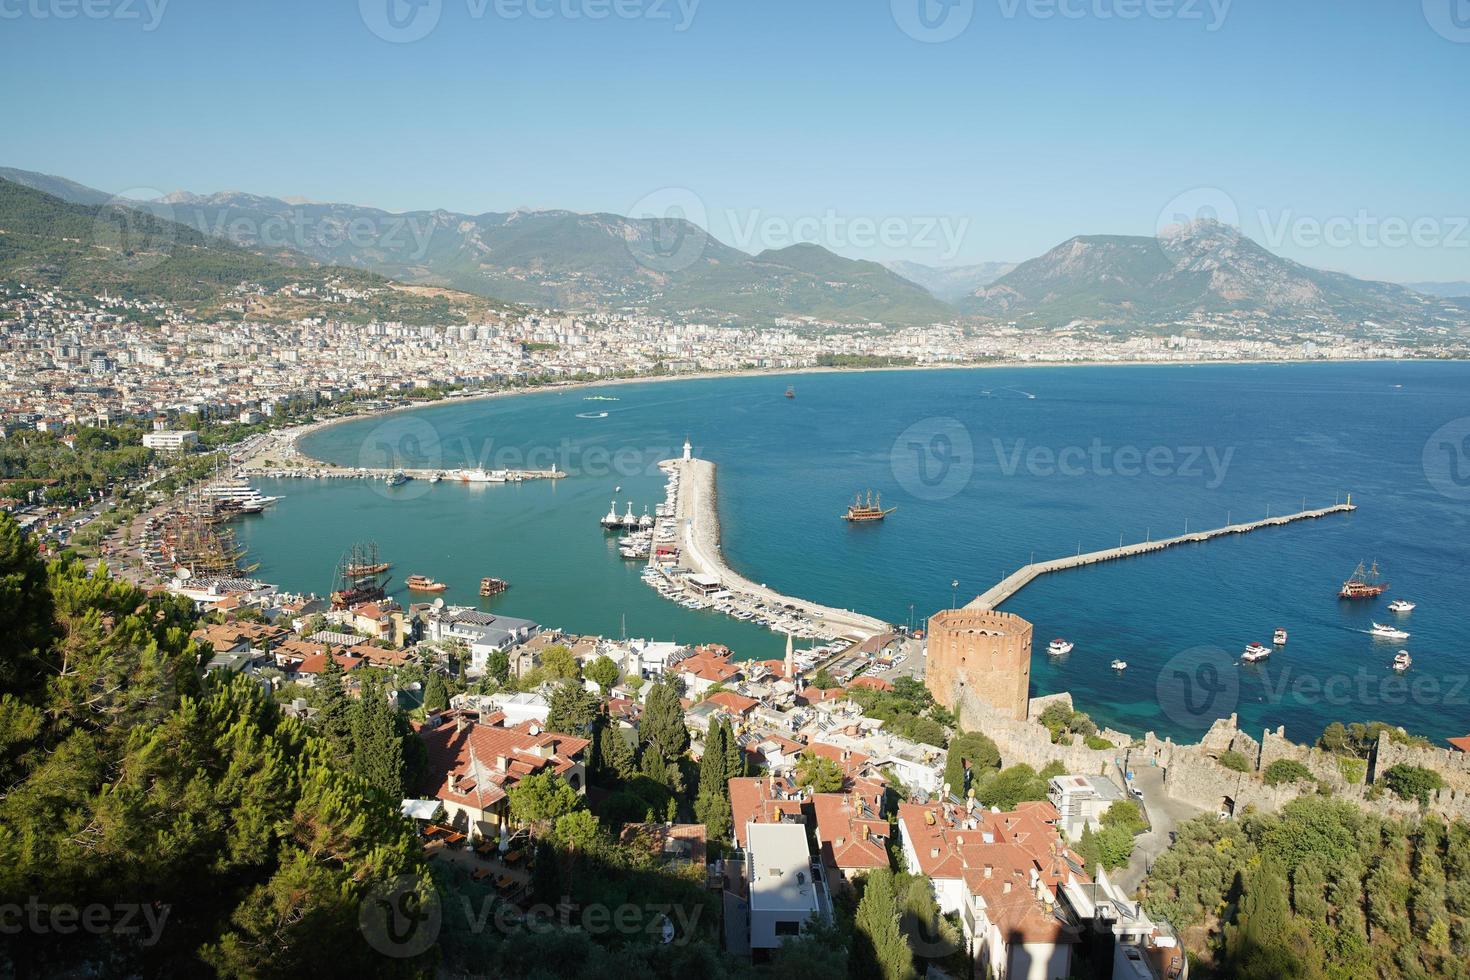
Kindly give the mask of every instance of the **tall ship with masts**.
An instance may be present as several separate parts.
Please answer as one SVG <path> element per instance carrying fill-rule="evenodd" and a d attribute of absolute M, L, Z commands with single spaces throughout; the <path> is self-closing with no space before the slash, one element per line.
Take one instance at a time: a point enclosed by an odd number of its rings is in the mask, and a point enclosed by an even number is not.
<path fill-rule="evenodd" d="M 1351 577 L 1344 582 L 1338 594 L 1341 599 L 1360 599 L 1375 598 L 1381 595 L 1390 588 L 1389 583 L 1381 580 L 1381 575 L 1375 560 L 1368 569 L 1360 562 Z"/>
<path fill-rule="evenodd" d="M 338 567 L 331 601 L 334 608 L 343 609 L 360 603 L 381 600 L 386 596 L 387 572 L 391 564 L 381 560 L 376 543 L 357 543 L 342 557 Z"/>
<path fill-rule="evenodd" d="M 863 523 L 881 521 L 896 510 L 897 507 L 883 508 L 881 500 L 881 492 L 875 496 L 870 488 L 866 493 L 866 498 L 861 494 L 856 495 L 853 503 L 848 506 L 844 519 L 851 523 Z"/>

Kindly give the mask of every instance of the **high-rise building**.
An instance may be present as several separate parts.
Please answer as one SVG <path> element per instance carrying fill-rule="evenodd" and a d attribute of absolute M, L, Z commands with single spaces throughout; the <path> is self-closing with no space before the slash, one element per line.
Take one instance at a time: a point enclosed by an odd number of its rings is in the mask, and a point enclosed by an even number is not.
<path fill-rule="evenodd" d="M 930 618 L 927 642 L 926 686 L 938 702 L 949 710 L 959 712 L 965 695 L 969 694 L 1019 719 L 1026 719 L 1029 702 L 1029 682 L 1033 627 L 1029 622 L 1013 614 L 984 610 L 956 609 L 943 611 Z"/>

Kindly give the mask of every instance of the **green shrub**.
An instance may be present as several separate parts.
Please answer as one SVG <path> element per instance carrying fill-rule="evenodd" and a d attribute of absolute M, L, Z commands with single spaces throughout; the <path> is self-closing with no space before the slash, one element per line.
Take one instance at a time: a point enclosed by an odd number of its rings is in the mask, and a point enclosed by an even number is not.
<path fill-rule="evenodd" d="M 1284 783 L 1291 783 L 1311 779 L 1312 775 L 1309 769 L 1299 761 L 1284 758 L 1273 761 L 1264 771 L 1263 777 L 1267 785 L 1274 786 Z"/>
<path fill-rule="evenodd" d="M 1095 750 L 1109 750 L 1115 748 L 1114 744 L 1110 741 L 1096 734 L 1092 734 L 1085 737 L 1084 742 L 1087 748 Z"/>
<path fill-rule="evenodd" d="M 1361 759 L 1343 757 L 1338 759 L 1339 769 L 1345 781 L 1354 785 L 1360 785 L 1366 780 L 1367 762 Z"/>
<path fill-rule="evenodd" d="M 1218 761 L 1223 767 L 1239 772 L 1249 772 L 1252 768 L 1250 762 L 1245 755 L 1235 750 L 1227 750 L 1219 756 Z"/>
<path fill-rule="evenodd" d="M 1443 787 L 1443 780 L 1438 772 L 1426 768 L 1404 764 L 1399 764 L 1392 767 L 1383 774 L 1382 781 L 1389 789 L 1402 798 L 1415 800 L 1422 804 L 1427 803 L 1429 794 Z"/>

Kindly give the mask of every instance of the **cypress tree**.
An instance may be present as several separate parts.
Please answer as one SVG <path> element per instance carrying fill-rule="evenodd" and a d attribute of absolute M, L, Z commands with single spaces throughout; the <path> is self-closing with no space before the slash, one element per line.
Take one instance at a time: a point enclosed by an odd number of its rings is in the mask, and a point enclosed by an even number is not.
<path fill-rule="evenodd" d="M 744 753 L 732 729 L 727 722 L 722 722 L 725 729 L 725 774 L 726 786 L 725 791 L 728 799 L 728 779 L 741 777 L 745 775 Z"/>
<path fill-rule="evenodd" d="M 345 670 L 334 654 L 328 651 L 324 666 L 315 684 L 318 728 L 339 756 L 350 753 L 352 730 L 352 708 L 344 688 Z"/>
<path fill-rule="evenodd" d="M 424 691 L 424 707 L 426 712 L 435 713 L 447 709 L 449 704 L 449 694 L 442 675 L 436 671 L 430 674 L 426 683 Z"/>
<path fill-rule="evenodd" d="M 887 869 L 877 869 L 867 876 L 863 894 L 854 919 L 854 932 L 849 964 L 850 975 L 856 980 L 879 978 L 883 980 L 907 980 L 914 975 L 912 953 L 900 929 L 900 911 L 895 892 L 894 875 Z"/>
<path fill-rule="evenodd" d="M 661 682 L 652 685 L 645 700 L 645 707 L 640 727 L 640 733 L 644 743 L 656 745 L 664 759 L 678 759 L 689 747 L 689 736 L 683 720 L 683 710 L 680 700 L 680 680 L 674 675 L 667 675 Z"/>

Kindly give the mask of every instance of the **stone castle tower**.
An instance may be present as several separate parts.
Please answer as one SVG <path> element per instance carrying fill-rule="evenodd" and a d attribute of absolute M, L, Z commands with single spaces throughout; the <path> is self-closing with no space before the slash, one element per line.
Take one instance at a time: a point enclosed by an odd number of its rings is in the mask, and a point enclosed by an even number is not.
<path fill-rule="evenodd" d="M 1029 622 L 1013 614 L 984 610 L 956 609 L 939 612 L 929 620 L 926 675 L 926 686 L 939 704 L 963 716 L 962 703 L 967 694 L 986 702 L 1018 719 L 1026 719 L 1029 702 L 1029 685 L 1033 627 Z"/>

